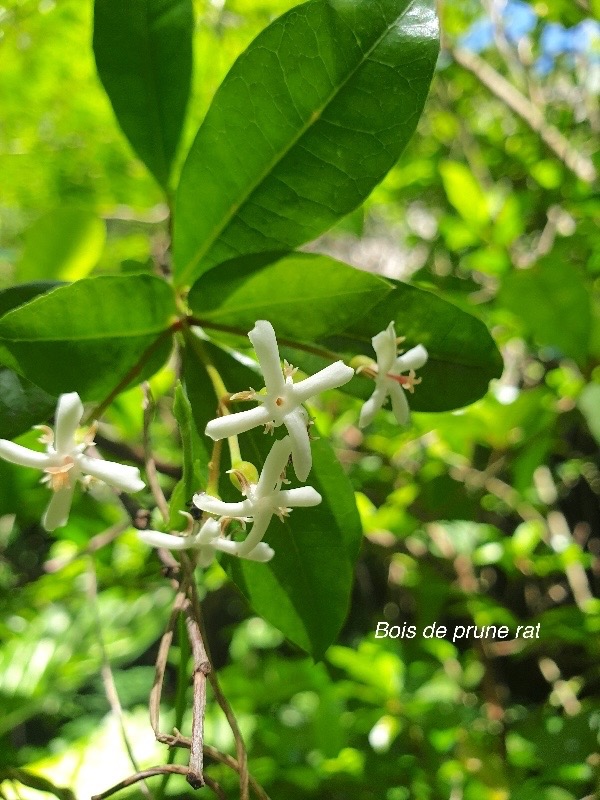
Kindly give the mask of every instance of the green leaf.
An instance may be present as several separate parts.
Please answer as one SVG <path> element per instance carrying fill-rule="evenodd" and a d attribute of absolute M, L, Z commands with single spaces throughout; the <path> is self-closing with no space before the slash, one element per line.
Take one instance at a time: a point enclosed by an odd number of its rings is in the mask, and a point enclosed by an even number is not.
<path fill-rule="evenodd" d="M 56 405 L 56 398 L 46 392 L 8 368 L 0 368 L 0 438 L 13 439 L 34 425 L 40 423 L 49 417 Z"/>
<path fill-rule="evenodd" d="M 578 406 L 584 417 L 588 425 L 589 430 L 597 442 L 600 443 L 600 385 L 596 384 L 588 384 L 583 390 L 578 400 Z"/>
<path fill-rule="evenodd" d="M 162 187 L 167 190 L 172 165 L 182 130 L 190 90 L 192 67 L 193 6 L 191 0 L 96 0 L 94 12 L 94 50 L 99 76 L 109 97 L 119 124 L 136 152 Z"/>
<path fill-rule="evenodd" d="M 464 220 L 472 227 L 478 230 L 486 226 L 490 221 L 490 213 L 488 200 L 477 181 L 468 167 L 460 162 L 446 161 L 440 165 L 440 172 L 443 184 L 449 201 Z"/>
<path fill-rule="evenodd" d="M 301 253 L 297 253 L 272 261 L 274 255 L 241 257 L 208 272 L 194 284 L 187 299 L 193 313 L 199 315 L 203 321 L 250 330 L 258 319 L 267 319 L 272 323 L 277 333 L 283 336 L 309 341 L 344 330 L 357 316 L 361 316 L 393 290 L 384 279 L 356 269 L 326 256 Z"/>
<path fill-rule="evenodd" d="M 84 400 L 97 400 L 118 387 L 129 375 L 132 379 L 142 380 L 155 372 L 167 357 L 171 344 L 169 329 L 176 313 L 175 297 L 172 290 L 164 280 L 149 275 L 99 276 L 57 288 L 4 315 L 0 320 L 0 343 L 10 354 L 14 367 L 25 377 L 51 394 L 77 390 Z"/>
<path fill-rule="evenodd" d="M 57 209 L 43 216 L 28 229 L 25 236 L 25 246 L 21 257 L 17 265 L 17 274 L 20 280 L 33 281 L 38 279 L 55 278 L 67 281 L 76 280 L 87 276 L 100 259 L 106 241 L 106 229 L 104 221 L 90 210 L 66 207 Z"/>
<path fill-rule="evenodd" d="M 0 291 L 0 317 L 12 310 L 28 302 L 36 296 L 43 294 L 60 285 L 57 281 L 38 281 L 29 283 L 12 286 Z M 0 364 L 14 366 L 14 361 L 9 351 L 0 345 Z"/>
<path fill-rule="evenodd" d="M 233 579 L 255 611 L 281 630 L 285 636 L 316 658 L 320 658 L 328 646 L 335 640 L 347 613 L 353 578 L 353 569 L 361 539 L 361 528 L 351 485 L 326 440 L 313 441 L 313 467 L 308 482 L 321 493 L 324 502 L 313 508 L 295 509 L 282 523 L 274 517 L 264 538 L 275 550 L 275 557 L 267 565 L 223 557 Z M 218 400 L 207 375 L 203 370 L 204 381 L 198 379 L 202 366 L 192 348 L 187 347 L 186 387 L 195 413 L 196 425 L 202 430 L 213 415 Z M 236 391 L 256 381 L 256 373 L 226 353 L 207 343 L 201 343 L 202 347 L 218 370 L 228 389 Z M 254 463 L 260 469 L 274 440 L 255 429 L 239 437 L 242 457 Z M 224 499 L 239 500 L 240 495 L 225 476 L 220 488 Z M 188 374 L 193 376 L 196 384 L 187 382 Z"/>
<path fill-rule="evenodd" d="M 357 354 L 375 357 L 370 339 L 394 320 L 397 335 L 407 337 L 401 348 L 406 350 L 420 343 L 426 345 L 429 355 L 426 365 L 417 372 L 423 381 L 409 398 L 411 409 L 418 411 L 443 411 L 461 407 L 474 402 L 485 394 L 490 380 L 500 376 L 503 364 L 501 356 L 487 328 L 481 321 L 448 302 L 428 292 L 403 283 L 393 282 L 395 289 L 364 316 L 358 319 L 341 334 L 322 341 L 332 353 L 329 360 L 305 353 L 299 349 L 283 348 L 284 356 L 307 372 L 313 372 L 325 366 L 335 357 L 348 359 Z M 341 390 L 365 399 L 373 392 L 373 381 L 359 376 L 343 386 Z"/>
<path fill-rule="evenodd" d="M 46 392 L 11 369 L 0 367 L 0 438 L 12 439 L 23 433 L 31 427 L 47 419 L 56 406 L 56 398 Z M 52 281 L 40 281 L 10 287 L 0 292 L 0 316 L 28 302 L 35 297 L 53 289 L 59 284 Z M 13 361 L 11 354 L 6 348 L 0 346 L 0 363 L 9 364 Z"/>
<path fill-rule="evenodd" d="M 539 261 L 532 269 L 514 271 L 504 280 L 499 297 L 500 302 L 518 317 L 520 323 L 540 345 L 554 346 L 566 356 L 571 357 L 581 364 L 586 361 L 592 326 L 592 316 L 589 290 L 579 272 L 568 263 L 564 263 L 551 255 Z"/>
<path fill-rule="evenodd" d="M 289 250 L 317 236 L 359 205 L 395 163 L 415 129 L 427 95 L 438 53 L 437 24 L 431 0 L 314 0 L 290 10 L 261 33 L 235 63 L 216 94 L 182 170 L 175 221 L 175 273 L 178 284 L 188 284 L 212 266 L 243 254 Z"/>
<path fill-rule="evenodd" d="M 196 429 L 191 405 L 181 383 L 179 381 L 175 388 L 173 412 L 178 423 L 182 450 L 183 476 L 174 489 L 169 502 L 170 515 L 169 524 L 169 529 L 181 529 L 185 527 L 185 518 L 178 512 L 188 510 L 188 504 L 194 494 L 206 485 L 208 477 L 208 465 L 210 458 L 210 451 L 205 444 L 206 439 L 200 437 Z"/>

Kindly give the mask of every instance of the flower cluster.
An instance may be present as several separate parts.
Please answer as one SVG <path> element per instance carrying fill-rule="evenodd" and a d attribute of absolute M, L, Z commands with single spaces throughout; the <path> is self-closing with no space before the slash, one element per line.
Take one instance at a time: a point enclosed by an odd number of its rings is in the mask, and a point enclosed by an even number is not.
<path fill-rule="evenodd" d="M 245 499 L 228 503 L 203 491 L 193 496 L 194 514 L 185 513 L 189 526 L 183 535 L 150 530 L 139 531 L 139 538 L 148 545 L 176 550 L 192 549 L 200 566 L 208 566 L 219 552 L 258 562 L 268 562 L 275 552 L 263 539 L 274 515 L 283 520 L 294 508 L 317 506 L 323 498 L 311 485 L 287 489 L 286 469 L 291 459 L 297 479 L 305 482 L 313 465 L 309 432 L 309 419 L 304 403 L 323 391 L 342 386 L 354 376 L 355 371 L 340 360 L 304 379 L 294 382 L 295 369 L 285 361 L 282 365 L 274 329 L 268 321 L 258 320 L 248 335 L 254 347 L 265 385 L 260 392 L 251 389 L 231 395 L 231 400 L 251 400 L 259 403 L 255 408 L 217 417 L 207 424 L 205 433 L 215 441 L 234 436 L 260 426 L 270 433 L 283 424 L 288 434 L 274 442 L 259 477 L 253 465 L 254 480 L 240 469 L 232 469 Z M 0 440 L 0 457 L 14 463 L 44 470 L 44 480 L 54 492 L 43 518 L 43 526 L 49 531 L 66 524 L 77 479 L 86 485 L 95 478 L 124 491 L 135 492 L 145 487 L 137 468 L 105 461 L 86 452 L 93 445 L 94 427 L 78 439 L 77 434 L 83 415 L 83 406 L 77 393 L 62 394 L 57 405 L 55 431 L 46 426 L 38 426 L 43 432 L 40 442 L 46 444 L 46 453 L 35 451 L 6 440 Z M 394 322 L 386 328 L 371 339 L 378 361 L 368 360 L 356 370 L 375 380 L 374 392 L 361 409 L 359 424 L 362 428 L 371 423 L 376 413 L 390 396 L 393 411 L 400 425 L 408 421 L 409 409 L 405 391 L 412 392 L 418 382 L 414 370 L 424 365 L 429 354 L 421 344 L 399 355 Z M 243 541 L 233 540 L 226 532 L 234 519 L 245 529 L 252 525 Z"/>
<path fill-rule="evenodd" d="M 49 532 L 67 524 L 77 479 L 86 486 L 94 479 L 104 482 L 122 491 L 136 492 L 145 487 L 137 468 L 106 461 L 85 453 L 94 443 L 95 427 L 90 428 L 80 440 L 76 436 L 83 416 L 84 409 L 78 394 L 74 392 L 59 396 L 55 419 L 55 431 L 47 426 L 37 426 L 42 432 L 39 442 L 46 445 L 46 453 L 33 450 L 4 439 L 0 439 L 0 456 L 9 462 L 42 470 L 45 474 L 42 480 L 54 492 L 42 520 L 43 525 Z"/>

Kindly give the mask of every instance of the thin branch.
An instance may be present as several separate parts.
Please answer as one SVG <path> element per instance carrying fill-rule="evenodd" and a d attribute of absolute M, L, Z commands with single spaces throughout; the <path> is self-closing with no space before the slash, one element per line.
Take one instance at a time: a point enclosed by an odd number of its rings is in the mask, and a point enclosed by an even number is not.
<path fill-rule="evenodd" d="M 101 674 L 105 692 L 111 710 L 118 722 L 123 742 L 134 770 L 139 771 L 139 767 L 130 742 L 125 725 L 122 707 L 118 695 L 104 640 L 98 602 L 98 595 L 97 578 L 94 561 L 90 557 L 88 572 L 88 593 L 96 622 L 96 630 L 97 640 L 100 647 L 102 661 Z M 141 788 L 143 794 L 149 800 L 153 798 L 149 788 L 144 781 Z"/>
<path fill-rule="evenodd" d="M 195 616 L 192 606 L 189 601 L 186 610 L 188 635 L 191 643 L 194 662 L 194 679 L 192 733 L 190 753 L 189 770 L 187 781 L 194 789 L 200 788 L 204 785 L 205 779 L 203 772 L 204 721 L 206 704 L 206 678 L 211 672 L 211 666 L 207 656 L 198 621 Z"/>
<path fill-rule="evenodd" d="M 218 704 L 224 713 L 235 740 L 237 759 L 239 764 L 240 786 L 240 800 L 248 800 L 249 796 L 248 756 L 242 734 L 239 728 L 235 714 L 221 688 L 216 672 L 210 672 L 208 678 Z M 190 588 L 193 612 L 202 632 L 203 624 L 200 605 L 195 583 L 190 582 Z"/>
<path fill-rule="evenodd" d="M 187 776 L 188 770 L 187 766 L 174 764 L 152 767 L 138 772 L 132 775 L 105 791 L 97 795 L 92 796 L 91 800 L 102 800 L 126 788 L 155 775 L 176 774 Z"/>
<path fill-rule="evenodd" d="M 160 643 L 155 666 L 155 676 L 149 700 L 150 722 L 156 738 L 160 741 L 160 704 L 169 650 L 172 643 L 175 624 L 186 603 L 187 582 L 184 578 L 175 599 L 172 611 L 165 632 L 162 637 Z"/>
<path fill-rule="evenodd" d="M 152 453 L 151 442 L 150 429 L 155 409 L 155 405 L 148 382 L 144 382 L 142 387 L 144 396 L 143 407 L 143 441 L 145 468 L 149 486 L 157 506 L 158 507 L 165 522 L 168 523 L 169 517 L 169 507 L 159 482 L 156 467 Z"/>
<path fill-rule="evenodd" d="M 477 54 L 461 49 L 452 49 L 452 54 L 457 63 L 477 77 L 484 86 L 503 102 L 529 126 L 555 155 L 580 179 L 588 183 L 594 182 L 597 177 L 597 172 L 591 159 L 579 152 L 558 129 L 546 121 L 541 110 L 528 99 L 514 86 Z"/>
<path fill-rule="evenodd" d="M 144 466 L 145 463 L 143 449 L 131 446 L 123 442 L 115 441 L 97 432 L 94 438 L 99 448 L 120 459 L 130 461 L 140 466 Z M 179 466 L 154 458 L 155 467 L 158 472 L 178 480 L 182 477 L 182 470 Z"/>

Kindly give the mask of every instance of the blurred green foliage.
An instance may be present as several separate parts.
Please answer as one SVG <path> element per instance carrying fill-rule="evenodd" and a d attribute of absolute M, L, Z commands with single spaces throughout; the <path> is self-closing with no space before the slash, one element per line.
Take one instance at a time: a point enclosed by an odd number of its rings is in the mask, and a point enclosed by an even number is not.
<path fill-rule="evenodd" d="M 506 371 L 484 399 L 455 413 L 414 413 L 412 427 L 401 432 L 388 411 L 363 435 L 356 426 L 360 402 L 333 392 L 311 410 L 322 435 L 330 437 L 355 490 L 365 534 L 349 613 L 339 640 L 316 665 L 283 639 L 276 629 L 251 613 L 218 564 L 202 576 L 205 615 L 213 658 L 248 743 L 251 771 L 275 800 L 446 800 L 572 800 L 599 797 L 600 735 L 600 325 L 599 196 L 544 144 L 538 133 L 451 56 L 460 37 L 483 12 L 475 0 L 442 7 L 445 46 L 417 136 L 366 205 L 323 238 L 321 249 L 434 292 L 484 321 L 503 350 Z M 47 498 L 35 474 L 0 463 L 0 699 L 0 790 L 6 798 L 42 797 L 3 770 L 22 766 L 85 798 L 132 772 L 100 678 L 103 647 L 110 661 L 136 756 L 145 765 L 166 761 L 165 748 L 153 744 L 146 708 L 156 650 L 173 599 L 155 558 L 130 530 L 87 555 L 88 543 L 121 520 L 116 506 L 79 495 L 68 528 L 47 535 L 38 524 Z M 163 266 L 168 234 L 162 192 L 123 138 L 95 71 L 91 49 L 93 6 L 73 0 L 6 0 L 0 8 L 0 175 L 0 288 L 22 280 L 62 280 L 109 272 L 139 273 Z M 584 1 L 536 3 L 537 28 L 516 47 L 499 36 L 484 58 L 543 113 L 581 155 L 592 158 L 599 128 L 597 87 L 582 82 L 579 58 L 564 59 L 545 77 L 533 71 L 543 27 L 550 21 L 573 27 L 598 8 Z M 193 90 L 177 170 L 220 80 L 251 38 L 292 2 L 196 2 L 195 63 Z M 383 619 L 393 625 L 541 625 L 539 640 L 375 639 L 376 624 Z M 182 458 L 169 393 L 175 375 L 167 366 L 150 381 L 159 406 L 152 432 L 157 458 L 177 468 Z M 100 431 L 108 455 L 120 440 L 141 452 L 141 392 L 136 388 L 116 398 Z M 209 703 L 206 741 L 233 753 L 233 742 L 218 707 Z M 179 646 L 171 654 L 164 696 L 163 729 L 173 724 Z M 224 767 L 209 770 L 235 798 L 236 780 Z M 171 798 L 191 795 L 182 778 L 167 783 Z M 58 252 L 62 269 L 44 268 L 43 259 Z M 177 476 L 161 475 L 165 490 L 172 491 Z"/>

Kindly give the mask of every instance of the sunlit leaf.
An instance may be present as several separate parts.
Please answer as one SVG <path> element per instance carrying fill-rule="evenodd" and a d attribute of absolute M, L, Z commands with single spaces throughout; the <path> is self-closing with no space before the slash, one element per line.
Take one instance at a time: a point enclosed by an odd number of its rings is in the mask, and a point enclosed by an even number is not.
<path fill-rule="evenodd" d="M 413 133 L 427 95 L 438 51 L 436 18 L 430 0 L 363 0 L 359 4 L 340 0 L 312 0 L 280 17 L 258 36 L 232 68 L 216 95 L 184 165 L 178 192 L 174 247 L 176 280 L 184 285 L 212 266 L 242 254 L 289 249 L 310 240 L 358 206 L 394 164 Z"/>

